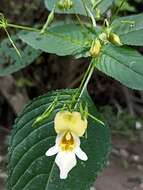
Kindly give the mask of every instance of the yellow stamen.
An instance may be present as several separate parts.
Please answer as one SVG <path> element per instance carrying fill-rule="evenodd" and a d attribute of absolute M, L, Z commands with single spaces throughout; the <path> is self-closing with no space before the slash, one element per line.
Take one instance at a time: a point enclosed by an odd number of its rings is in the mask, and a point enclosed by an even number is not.
<path fill-rule="evenodd" d="M 61 147 L 62 151 L 67 151 L 68 152 L 72 151 L 75 147 L 76 144 L 72 135 L 70 132 L 67 132 L 63 137 L 60 144 L 60 149 Z"/>
<path fill-rule="evenodd" d="M 71 139 L 72 137 L 70 132 L 69 131 L 66 135 L 66 139 L 67 141 Z"/>

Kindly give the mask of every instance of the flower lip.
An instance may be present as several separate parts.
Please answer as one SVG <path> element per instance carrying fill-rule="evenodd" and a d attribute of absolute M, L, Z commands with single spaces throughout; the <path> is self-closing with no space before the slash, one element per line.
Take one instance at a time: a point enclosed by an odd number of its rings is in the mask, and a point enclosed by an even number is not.
<path fill-rule="evenodd" d="M 56 163 L 60 170 L 60 178 L 62 179 L 66 179 L 68 176 L 68 174 L 73 167 L 75 167 L 75 166 L 77 162 L 76 160 L 76 156 L 80 159 L 84 161 L 86 161 L 88 158 L 86 154 L 80 147 L 80 141 L 79 137 L 72 133 L 70 135 L 69 132 L 68 132 L 61 134 L 57 135 L 56 142 L 55 146 L 54 146 L 47 150 L 46 155 L 47 156 L 52 156 L 56 154 L 57 154 L 55 160 Z M 65 150 L 61 149 L 60 145 L 63 139 L 67 141 L 67 140 L 71 140 L 73 138 L 75 144 L 74 147 L 71 148 L 71 144 L 68 146 L 72 149 Z M 66 147 L 65 145 L 64 149 Z"/>

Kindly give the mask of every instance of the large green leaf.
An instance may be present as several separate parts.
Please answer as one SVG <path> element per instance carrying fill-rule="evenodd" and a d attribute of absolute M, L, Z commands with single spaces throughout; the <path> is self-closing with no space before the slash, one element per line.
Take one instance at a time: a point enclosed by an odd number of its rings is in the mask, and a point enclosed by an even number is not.
<path fill-rule="evenodd" d="M 54 145 L 55 138 L 56 136 L 53 125 L 53 119 L 57 111 L 62 107 L 65 102 L 69 102 L 71 100 L 71 96 L 75 94 L 76 90 L 62 90 L 60 91 L 56 91 L 49 93 L 37 98 L 27 105 L 21 114 L 20 114 L 15 123 L 12 135 L 9 152 L 10 152 L 9 165 L 8 190 L 74 190 L 89 190 L 92 184 L 105 165 L 106 163 L 110 147 L 110 135 L 108 127 L 99 124 L 92 120 L 89 120 L 88 123 L 87 137 L 83 137 L 81 140 L 81 146 L 83 150 L 87 153 L 89 159 L 85 162 L 79 160 L 77 165 L 70 173 L 69 177 L 65 180 L 59 180 L 59 171 L 54 161 L 55 157 L 46 157 L 45 153 L 50 147 Z M 59 93 L 59 104 L 56 106 L 55 111 L 47 120 L 40 124 L 37 128 L 32 126 L 33 123 L 38 116 L 42 114 L 55 98 Z M 88 95 L 84 95 L 84 97 L 82 97 L 82 101 L 86 101 L 89 105 L 89 109 L 90 113 L 95 115 L 95 116 L 99 117 L 95 107 L 91 99 Z"/>
<path fill-rule="evenodd" d="M 27 66 L 33 62 L 36 58 L 40 56 L 41 52 L 34 49 L 21 42 L 22 41 L 17 39 L 19 38 L 16 36 L 12 36 L 12 39 L 20 51 L 22 56 L 21 58 L 20 58 L 11 44 L 11 43 L 8 38 L 5 39 L 1 42 L 0 47 L 0 76 L 3 76 L 8 75 L 20 70 L 21 69 Z"/>
<path fill-rule="evenodd" d="M 23 41 L 31 46 L 36 49 L 39 49 L 45 52 L 54 53 L 61 56 L 76 54 L 76 52 L 77 52 L 85 47 L 88 40 L 92 38 L 90 33 L 90 35 L 89 36 L 88 30 L 78 25 L 71 23 L 69 24 L 61 24 L 50 27 L 46 33 L 42 34 L 39 32 L 30 32 L 24 33 L 19 35 L 20 37 Z"/>
<path fill-rule="evenodd" d="M 143 44 L 143 13 L 139 14 L 130 16 L 122 17 L 121 17 L 114 20 L 111 26 L 113 27 L 113 31 L 117 33 L 120 37 L 122 42 L 125 44 L 129 45 L 133 45 L 142 46 Z"/>
<path fill-rule="evenodd" d="M 87 16 L 87 14 L 84 7 L 83 3 L 84 1 L 86 5 L 91 11 L 92 9 L 92 4 L 90 0 L 72 0 L 73 2 L 73 7 L 71 9 L 62 11 L 63 10 L 61 10 L 57 7 L 56 6 L 56 11 L 57 13 L 70 14 L 78 14 Z M 101 0 L 97 7 L 100 11 L 102 15 L 112 4 L 114 0 Z M 52 10 L 54 6 L 57 1 L 58 0 L 45 0 L 45 6 L 46 6 L 48 10 Z M 96 1 L 99 2 L 98 0 Z"/>
<path fill-rule="evenodd" d="M 122 83 L 127 86 L 131 88 L 139 90 L 143 90 L 143 56 L 140 55 L 137 51 L 127 48 L 122 47 L 118 47 L 111 45 L 107 45 L 103 50 L 103 55 L 102 53 L 101 58 L 100 62 L 97 66 L 98 69 L 108 75 L 114 78 Z"/>

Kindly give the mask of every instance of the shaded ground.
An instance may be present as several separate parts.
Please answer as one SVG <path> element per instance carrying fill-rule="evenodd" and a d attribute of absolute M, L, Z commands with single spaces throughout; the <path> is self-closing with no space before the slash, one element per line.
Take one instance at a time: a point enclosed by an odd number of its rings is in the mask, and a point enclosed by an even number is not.
<path fill-rule="evenodd" d="M 95 186 L 96 188 L 96 190 L 132 190 L 143 190 L 143 183 L 142 183 L 140 178 L 143 173 L 143 169 L 136 170 L 135 168 L 131 168 L 127 169 L 122 168 L 121 166 L 117 164 L 115 160 L 110 163 L 110 164 L 107 168 L 98 179 Z"/>
<path fill-rule="evenodd" d="M 96 185 L 96 190 L 143 190 L 143 144 L 137 143 L 132 143 L 124 139 L 115 139 L 114 141 L 113 139 L 114 146 L 108 166 L 97 180 Z"/>

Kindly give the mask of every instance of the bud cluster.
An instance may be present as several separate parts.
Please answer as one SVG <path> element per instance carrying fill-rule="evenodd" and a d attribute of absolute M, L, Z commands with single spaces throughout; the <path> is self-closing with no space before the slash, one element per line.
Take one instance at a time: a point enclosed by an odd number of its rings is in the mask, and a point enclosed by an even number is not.
<path fill-rule="evenodd" d="M 58 3 L 58 8 L 62 10 L 68 10 L 72 8 L 73 6 L 73 1 L 71 0 L 59 0 Z"/>

